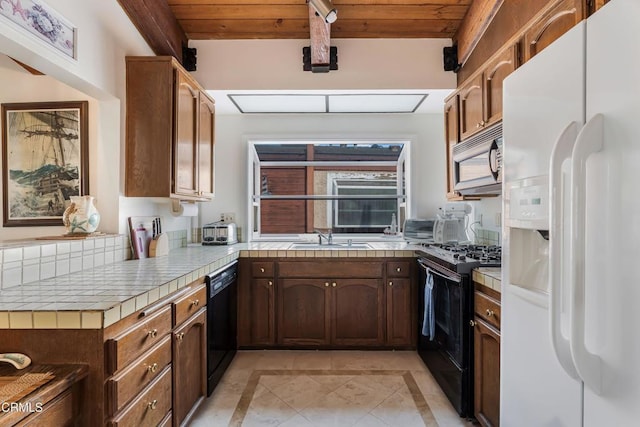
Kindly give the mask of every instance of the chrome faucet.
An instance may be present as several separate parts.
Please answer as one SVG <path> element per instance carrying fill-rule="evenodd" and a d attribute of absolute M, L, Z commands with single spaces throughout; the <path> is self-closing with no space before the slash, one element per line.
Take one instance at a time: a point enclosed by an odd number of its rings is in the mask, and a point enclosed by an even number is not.
<path fill-rule="evenodd" d="M 315 231 L 318 235 L 318 244 L 322 246 L 322 238 L 326 239 L 327 240 L 327 244 L 331 245 L 333 242 L 332 229 L 328 229 L 328 233 L 324 234 L 320 231 L 319 230 L 315 230 Z"/>

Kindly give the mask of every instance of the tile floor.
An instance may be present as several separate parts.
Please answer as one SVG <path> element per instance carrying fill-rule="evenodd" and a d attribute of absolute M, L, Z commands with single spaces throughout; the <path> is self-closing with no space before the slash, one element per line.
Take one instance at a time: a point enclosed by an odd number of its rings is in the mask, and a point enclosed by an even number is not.
<path fill-rule="evenodd" d="M 388 426 L 412 427 L 417 426 L 469 426 L 474 425 L 458 416 L 425 366 L 415 352 L 406 351 L 240 351 L 212 395 L 200 407 L 191 425 L 193 427 L 241 426 L 281 426 L 285 427 L 326 426 L 363 426 L 367 427 Z"/>

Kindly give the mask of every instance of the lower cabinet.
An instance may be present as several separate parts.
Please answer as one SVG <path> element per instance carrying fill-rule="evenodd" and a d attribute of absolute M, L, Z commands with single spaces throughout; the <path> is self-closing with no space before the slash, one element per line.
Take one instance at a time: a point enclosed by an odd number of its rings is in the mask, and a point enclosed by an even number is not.
<path fill-rule="evenodd" d="M 500 294 L 496 291 L 474 281 L 475 292 L 474 297 L 474 309 L 475 313 L 473 322 L 474 330 L 474 416 L 483 427 L 500 426 L 500 325 L 501 313 Z"/>
<path fill-rule="evenodd" d="M 173 409 L 174 425 L 187 425 L 201 401 L 206 398 L 207 388 L 207 357 L 206 308 L 202 308 L 190 318 L 173 330 L 173 385 L 175 391 L 173 395 Z"/>
<path fill-rule="evenodd" d="M 239 284 L 239 312 L 245 314 L 245 319 L 239 319 L 239 346 L 244 347 L 380 347 L 415 348 L 414 325 L 413 282 L 411 278 L 411 262 L 405 260 L 393 262 L 382 259 L 346 259 L 302 258 L 295 260 L 289 259 L 277 259 L 241 260 Z"/>

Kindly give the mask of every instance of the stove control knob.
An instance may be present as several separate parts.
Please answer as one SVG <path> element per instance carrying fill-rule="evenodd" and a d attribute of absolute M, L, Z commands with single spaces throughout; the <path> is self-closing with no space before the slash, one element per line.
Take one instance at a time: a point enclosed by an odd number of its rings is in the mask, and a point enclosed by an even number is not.
<path fill-rule="evenodd" d="M 458 258 L 458 259 L 462 261 L 466 259 L 465 255 L 461 254 L 460 254 Z"/>

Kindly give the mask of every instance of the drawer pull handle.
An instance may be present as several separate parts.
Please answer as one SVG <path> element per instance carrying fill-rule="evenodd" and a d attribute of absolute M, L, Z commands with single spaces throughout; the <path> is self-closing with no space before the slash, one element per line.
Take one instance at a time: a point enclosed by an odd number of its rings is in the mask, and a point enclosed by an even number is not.
<path fill-rule="evenodd" d="M 332 287 L 336 287 L 337 285 L 334 281 L 332 284 Z"/>
<path fill-rule="evenodd" d="M 389 286 L 393 286 L 393 282 L 391 281 L 389 281 Z"/>
<path fill-rule="evenodd" d="M 471 327 L 475 327 L 476 323 L 474 320 L 471 320 L 470 319 L 469 324 Z"/>
<path fill-rule="evenodd" d="M 265 269 L 264 268 L 260 268 L 260 272 L 263 273 L 265 272 Z"/>
<path fill-rule="evenodd" d="M 196 299 L 192 301 L 191 304 L 193 307 L 197 307 L 199 305 L 199 301 L 200 300 Z"/>
<path fill-rule="evenodd" d="M 147 332 L 148 337 L 153 338 L 155 338 L 157 335 L 157 329 L 152 329 Z"/>
<path fill-rule="evenodd" d="M 396 270 L 396 272 L 401 272 L 401 268 L 399 267 L 397 267 Z"/>
<path fill-rule="evenodd" d="M 149 409 L 154 410 L 158 407 L 157 406 L 158 401 L 155 399 L 151 401 L 147 405 Z"/>
<path fill-rule="evenodd" d="M 178 341 L 182 341 L 184 337 L 184 332 L 180 332 L 182 333 L 176 333 L 176 338 Z"/>
<path fill-rule="evenodd" d="M 490 317 L 494 316 L 494 311 L 489 309 L 486 309 L 486 314 L 489 318 Z"/>
<path fill-rule="evenodd" d="M 327 282 L 325 282 L 325 287 L 329 287 L 329 283 Z"/>
<path fill-rule="evenodd" d="M 272 286 L 273 285 L 273 281 L 269 280 L 268 283 L 269 286 Z"/>
<path fill-rule="evenodd" d="M 147 371 L 151 373 L 155 373 L 156 372 L 158 368 L 158 364 L 157 363 L 153 363 L 147 367 Z"/>

